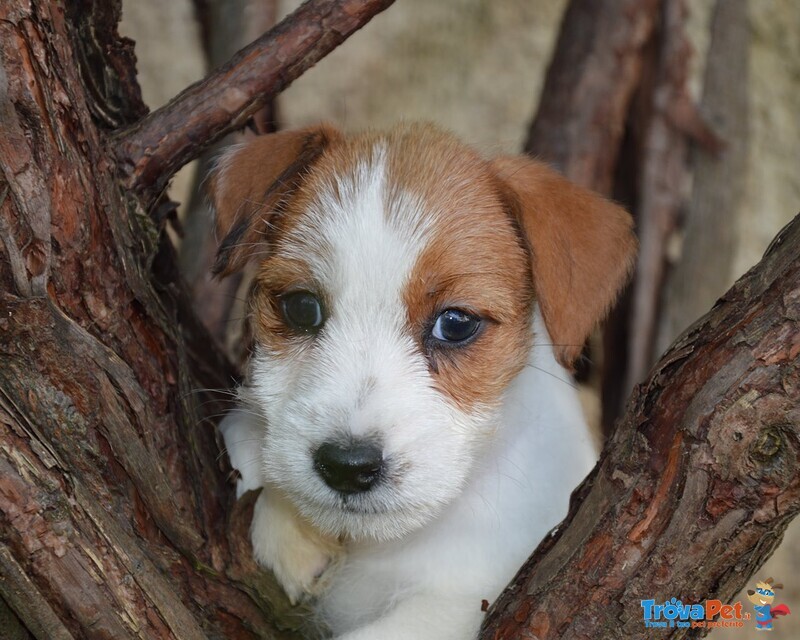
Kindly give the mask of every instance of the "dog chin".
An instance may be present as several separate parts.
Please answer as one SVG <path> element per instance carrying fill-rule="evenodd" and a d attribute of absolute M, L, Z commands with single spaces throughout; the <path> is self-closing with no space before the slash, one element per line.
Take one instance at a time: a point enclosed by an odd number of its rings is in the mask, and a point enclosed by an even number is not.
<path fill-rule="evenodd" d="M 362 501 L 350 503 L 345 502 L 338 506 L 324 506 L 300 500 L 295 503 L 300 513 L 325 535 L 355 542 L 366 542 L 371 541 L 384 542 L 401 538 L 420 528 L 437 515 L 441 508 L 432 506 L 407 508 L 388 508 Z"/>

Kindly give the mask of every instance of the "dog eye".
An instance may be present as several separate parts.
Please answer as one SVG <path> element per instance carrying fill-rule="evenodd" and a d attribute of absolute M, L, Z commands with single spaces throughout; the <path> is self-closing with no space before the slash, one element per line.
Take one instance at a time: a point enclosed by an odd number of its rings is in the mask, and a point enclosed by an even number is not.
<path fill-rule="evenodd" d="M 431 336 L 437 340 L 450 343 L 458 343 L 466 340 L 475 335 L 480 325 L 481 321 L 479 317 L 457 309 L 447 309 L 438 316 L 431 331 Z"/>
<path fill-rule="evenodd" d="M 299 291 L 284 295 L 281 299 L 281 307 L 284 318 L 291 327 L 304 332 L 316 332 L 322 325 L 324 321 L 323 309 L 320 300 L 312 293 L 305 291 Z"/>

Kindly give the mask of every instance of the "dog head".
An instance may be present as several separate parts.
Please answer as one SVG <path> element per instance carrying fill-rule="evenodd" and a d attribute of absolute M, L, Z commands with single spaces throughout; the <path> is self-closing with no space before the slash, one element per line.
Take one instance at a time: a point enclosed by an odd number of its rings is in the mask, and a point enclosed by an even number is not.
<path fill-rule="evenodd" d="M 244 398 L 264 418 L 263 473 L 265 480 L 281 488 L 309 520 L 325 533 L 353 538 L 387 539 L 400 536 L 429 520 L 460 492 L 482 448 L 497 427 L 498 412 L 506 386 L 526 363 L 531 342 L 534 304 L 540 307 L 559 362 L 568 367 L 579 354 L 586 336 L 614 300 L 630 269 L 635 249 L 629 214 L 600 197 L 575 186 L 541 164 L 524 157 L 503 157 L 487 161 L 446 133 L 426 125 L 410 125 L 385 133 L 346 137 L 327 126 L 263 136 L 225 153 L 209 183 L 222 239 L 215 271 L 224 275 L 253 261 L 257 270 L 249 300 L 253 346 Z"/>

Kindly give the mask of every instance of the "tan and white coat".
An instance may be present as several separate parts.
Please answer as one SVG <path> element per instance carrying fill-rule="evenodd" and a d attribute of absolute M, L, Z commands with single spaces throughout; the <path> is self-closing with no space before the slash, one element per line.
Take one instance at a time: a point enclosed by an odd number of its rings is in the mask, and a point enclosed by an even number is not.
<path fill-rule="evenodd" d="M 540 163 L 521 157 L 482 158 L 451 136 L 427 125 L 405 125 L 388 132 L 346 137 L 328 126 L 264 136 L 224 154 L 210 182 L 222 240 L 216 271 L 224 275 L 254 260 L 259 265 L 249 300 L 253 346 L 240 406 L 221 425 L 232 464 L 242 475 L 238 490 L 263 487 L 253 516 L 252 537 L 255 558 L 273 570 L 292 599 L 315 595 L 318 613 L 339 640 L 462 640 L 475 636 L 482 620 L 481 601 L 494 600 L 535 546 L 565 515 L 569 494 L 593 466 L 596 455 L 567 370 L 579 354 L 587 334 L 608 309 L 630 270 L 635 249 L 630 217 L 615 205 L 570 183 Z M 314 471 L 312 451 L 331 437 L 366 437 L 380 442 L 384 458 L 383 480 L 367 492 L 344 496 L 329 488 Z M 324 303 L 327 318 L 320 333 L 302 336 L 288 329 L 280 311 L 280 296 L 296 290 L 313 291 Z M 436 315 L 453 307 L 481 317 L 480 332 L 467 344 L 446 348 L 429 337 Z"/>

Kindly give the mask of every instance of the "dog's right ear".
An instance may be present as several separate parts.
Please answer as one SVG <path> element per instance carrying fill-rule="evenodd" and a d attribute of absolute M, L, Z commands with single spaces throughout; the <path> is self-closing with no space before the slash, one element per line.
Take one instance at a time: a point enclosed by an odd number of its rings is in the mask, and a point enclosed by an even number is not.
<path fill-rule="evenodd" d="M 214 274 L 222 277 L 241 269 L 261 247 L 272 216 L 299 184 L 303 174 L 331 142 L 342 136 L 338 131 L 326 124 L 315 127 L 260 136 L 246 143 L 232 147 L 221 155 L 208 179 L 207 185 L 215 216 L 215 230 L 220 241 L 215 262 L 212 268 Z"/>

